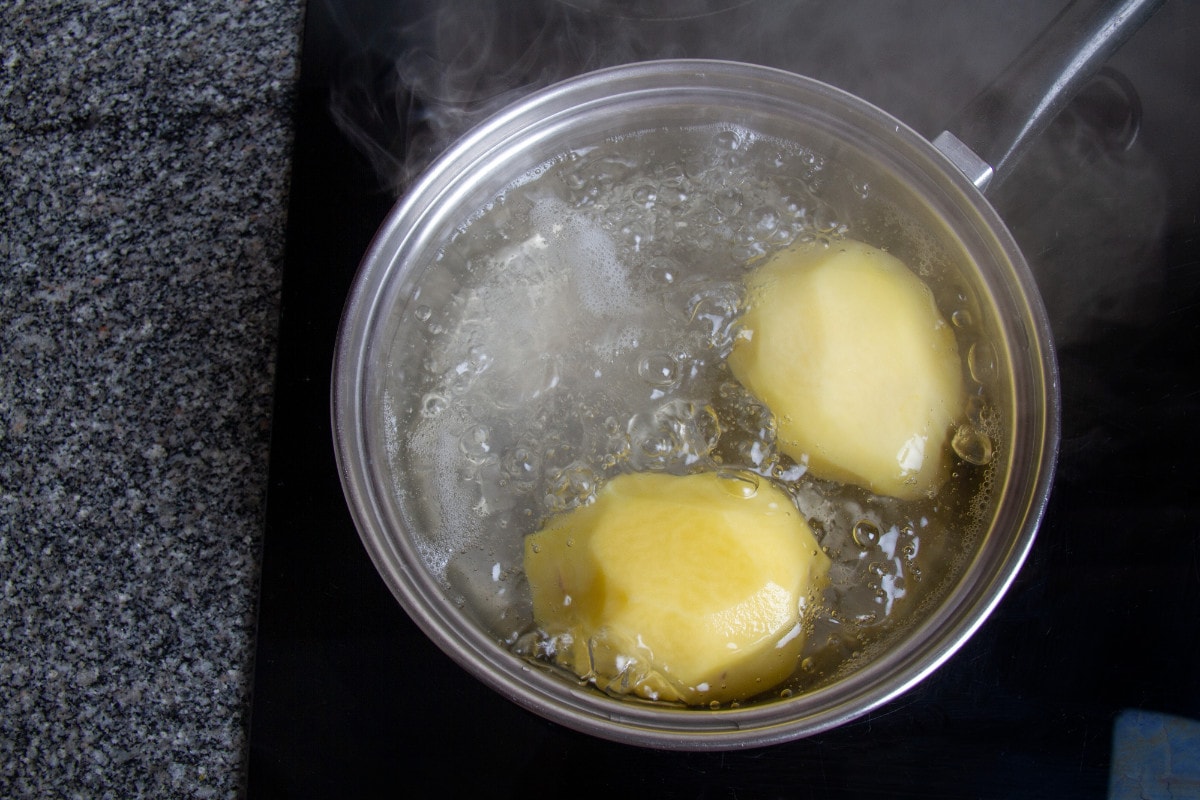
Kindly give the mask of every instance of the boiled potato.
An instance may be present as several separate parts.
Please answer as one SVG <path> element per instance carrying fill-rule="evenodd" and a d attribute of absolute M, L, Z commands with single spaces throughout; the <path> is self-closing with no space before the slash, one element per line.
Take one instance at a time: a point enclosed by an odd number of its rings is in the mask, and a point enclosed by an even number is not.
<path fill-rule="evenodd" d="M 895 257 L 860 242 L 847 240 L 826 245 L 817 243 L 788 250 L 768 261 L 749 276 L 740 333 L 728 361 L 734 375 L 776 415 L 780 449 L 819 477 L 856 484 L 883 495 L 909 500 L 932 494 L 944 480 L 947 469 L 947 435 L 965 405 L 959 355 L 953 332 L 936 308 L 929 288 Z"/>
<path fill-rule="evenodd" d="M 600 490 L 594 503 L 552 518 L 541 530 L 525 538 L 525 564 L 537 623 L 549 635 L 557 662 L 607 691 L 694 704 L 735 701 L 769 689 L 793 673 L 804 641 L 803 617 L 823 585 L 830 563 L 786 493 L 751 475 L 726 476 L 710 473 L 680 477 L 655 472 L 618 476 Z"/>

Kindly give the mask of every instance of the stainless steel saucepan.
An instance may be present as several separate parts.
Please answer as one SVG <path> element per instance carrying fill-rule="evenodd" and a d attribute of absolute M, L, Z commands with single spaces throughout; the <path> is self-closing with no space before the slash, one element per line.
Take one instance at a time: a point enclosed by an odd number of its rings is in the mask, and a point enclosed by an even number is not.
<path fill-rule="evenodd" d="M 946 132 L 929 142 L 885 112 L 836 88 L 793 74 L 741 63 L 677 60 L 632 64 L 580 76 L 526 97 L 492 117 L 445 152 L 395 206 L 363 260 L 342 320 L 331 389 L 336 452 L 345 494 L 366 548 L 388 586 L 418 625 L 455 661 L 506 697 L 561 724 L 614 740 L 662 748 L 713 749 L 769 744 L 816 733 L 854 719 L 905 691 L 950 657 L 997 606 L 1029 552 L 1050 491 L 1059 436 L 1059 386 L 1050 328 L 1028 264 L 984 192 L 1003 178 L 1029 142 L 1115 48 L 1158 4 L 1132 1 L 1114 6 L 1077 2 Z M 916 592 L 909 617 L 818 678 L 732 706 L 687 708 L 610 696 L 559 672 L 520 649 L 531 623 L 519 559 L 520 545 L 565 484 L 604 481 L 603 468 L 572 478 L 568 453 L 600 433 L 539 430 L 541 448 L 524 446 L 511 418 L 573 401 L 561 363 L 544 357 L 557 343 L 523 325 L 523 317 L 555 314 L 557 295 L 530 282 L 577 256 L 639 272 L 670 271 L 664 297 L 686 284 L 697 253 L 745 263 L 801 238 L 845 234 L 900 254 L 930 285 L 946 318 L 955 320 L 966 375 L 990 417 L 992 453 L 965 514 L 976 522 L 959 547 L 942 547 L 950 566 Z M 619 276 L 599 283 L 602 300 L 639 302 L 639 280 Z M 645 216 L 604 212 L 607 192 L 637 197 Z M 499 337 L 487 317 L 515 299 L 527 304 Z M 638 342 L 618 336 L 603 349 L 589 334 L 590 353 L 636 351 Z M 686 236 L 666 235 L 673 207 L 692 214 Z M 638 195 L 629 175 L 657 170 L 658 190 Z M 481 398 L 468 392 L 472 376 L 504 374 Z M 571 202 L 595 212 L 596 228 L 570 220 Z M 587 239 L 557 250 L 546 244 L 551 232 Z M 696 321 L 698 300 L 684 298 L 679 327 Z M 556 200 L 539 199 L 543 184 L 555 181 Z M 623 422 L 607 432 L 618 439 L 630 435 Z M 481 403 L 489 425 L 470 421 Z M 571 339 L 572 320 L 563 318 L 561 339 Z M 730 178 L 724 186 L 714 169 L 720 162 Z M 750 189 L 729 184 L 751 174 Z"/>

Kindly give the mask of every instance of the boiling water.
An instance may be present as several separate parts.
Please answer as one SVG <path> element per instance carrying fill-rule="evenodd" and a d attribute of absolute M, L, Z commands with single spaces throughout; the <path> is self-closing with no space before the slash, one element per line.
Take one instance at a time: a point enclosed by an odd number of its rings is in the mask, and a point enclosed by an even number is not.
<path fill-rule="evenodd" d="M 974 543 L 991 500 L 998 418 L 986 388 L 998 369 L 996 356 L 975 329 L 979 309 L 933 235 L 904 216 L 903 206 L 816 153 L 728 126 L 642 133 L 566 154 L 524 176 L 453 234 L 428 271 L 429 281 L 406 306 L 384 399 L 394 484 L 425 562 L 469 614 L 518 653 L 533 654 L 537 638 L 522 572 L 523 539 L 551 515 L 588 503 L 607 479 L 626 471 L 746 470 L 787 489 L 834 563 L 824 605 L 811 622 L 806 652 L 786 693 L 829 680 L 879 638 L 891 634 L 949 583 Z M 816 479 L 777 449 L 773 416 L 734 380 L 725 363 L 736 333 L 743 276 L 763 258 L 798 241 L 854 237 L 891 250 L 925 278 L 958 334 L 971 398 L 966 421 L 953 440 L 962 461 L 936 498 L 907 503 Z"/>

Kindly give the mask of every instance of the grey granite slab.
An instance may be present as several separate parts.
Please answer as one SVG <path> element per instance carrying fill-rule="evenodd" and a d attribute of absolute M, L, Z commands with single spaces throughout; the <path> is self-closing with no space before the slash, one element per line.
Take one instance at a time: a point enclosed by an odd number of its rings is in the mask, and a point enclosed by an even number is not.
<path fill-rule="evenodd" d="M 291 138 L 291 110 L 297 77 L 302 3 L 297 0 L 199 0 L 160 2 L 10 0 L 0 6 L 0 770 L 0 797 L 228 797 L 242 787 Z"/>

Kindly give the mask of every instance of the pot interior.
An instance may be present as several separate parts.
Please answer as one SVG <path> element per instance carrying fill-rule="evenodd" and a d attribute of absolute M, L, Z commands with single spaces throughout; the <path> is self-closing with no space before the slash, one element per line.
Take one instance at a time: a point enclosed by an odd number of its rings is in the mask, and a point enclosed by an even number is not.
<path fill-rule="evenodd" d="M 343 482 L 364 543 L 386 581 L 414 619 L 456 660 L 511 698 L 566 725 L 620 740 L 669 747 L 723 747 L 795 737 L 836 725 L 892 698 L 947 658 L 997 603 L 1030 547 L 1050 483 L 1057 432 L 1057 398 L 1048 328 L 1025 263 L 991 207 L 920 137 L 878 110 L 825 85 L 776 71 L 743 65 L 687 61 L 633 65 L 586 76 L 521 101 L 452 148 L 396 207 L 365 260 L 344 320 L 335 370 L 334 412 Z M 550 516 L 588 503 L 608 480 L 627 471 L 691 472 L 745 470 L 785 487 L 832 560 L 831 579 L 791 680 L 737 704 L 695 710 L 608 696 L 539 658 L 539 641 L 522 568 L 523 539 Z M 775 253 L 808 242 L 836 242 L 853 238 L 894 254 L 925 282 L 956 336 L 967 395 L 951 478 L 934 497 L 905 502 L 813 477 L 777 449 L 770 414 L 731 377 L 724 362 L 737 334 L 744 274 Z"/>

